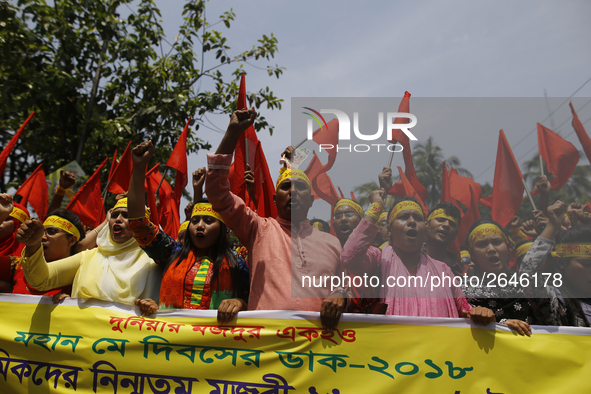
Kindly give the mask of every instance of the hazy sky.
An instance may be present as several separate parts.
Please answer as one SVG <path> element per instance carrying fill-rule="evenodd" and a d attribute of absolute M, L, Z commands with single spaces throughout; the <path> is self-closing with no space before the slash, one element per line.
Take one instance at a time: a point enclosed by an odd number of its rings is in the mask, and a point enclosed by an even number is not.
<path fill-rule="evenodd" d="M 530 159 L 536 150 L 535 122 L 539 121 L 564 135 L 580 150 L 580 146 L 570 124 L 571 115 L 564 99 L 574 94 L 573 102 L 583 123 L 591 119 L 591 81 L 591 22 L 591 3 L 587 1 L 508 1 L 490 2 L 476 1 L 368 2 L 338 1 L 311 2 L 252 1 L 246 2 L 217 0 L 207 3 L 206 17 L 212 24 L 220 14 L 232 8 L 236 15 L 231 27 L 215 26 L 227 36 L 232 55 L 251 48 L 262 35 L 273 33 L 278 40 L 279 51 L 271 63 L 287 68 L 281 78 L 269 77 L 265 71 L 247 65 L 247 90 L 251 92 L 267 86 L 284 101 L 282 110 L 262 111 L 269 122 L 276 127 L 272 138 L 266 130 L 259 133 L 273 177 L 278 175 L 278 156 L 291 140 L 291 97 L 401 97 L 405 91 L 411 92 L 411 113 L 423 97 L 536 97 L 540 116 L 518 127 L 501 113 L 495 114 L 493 105 L 490 115 L 470 124 L 470 138 L 466 139 L 467 128 L 421 127 L 421 118 L 415 130 L 420 143 L 431 134 L 444 150 L 444 156 L 458 156 L 479 182 L 492 181 L 499 128 L 503 128 L 519 162 Z M 164 26 L 169 41 L 173 39 L 181 23 L 182 1 L 157 1 L 162 13 Z M 197 133 L 217 148 L 222 134 L 202 127 Z M 189 157 L 190 171 L 205 165 L 205 151 Z M 225 130 L 227 117 L 208 117 L 218 128 Z M 545 88 L 549 97 L 563 97 L 549 100 L 549 110 L 543 96 Z M 267 62 L 253 62 L 256 66 L 265 67 Z M 393 165 L 403 165 L 401 156 Z M 581 159 L 580 164 L 588 164 L 587 159 Z M 556 109 L 552 118 L 544 119 Z M 529 138 L 517 145 L 530 132 Z M 591 130 L 591 121 L 584 126 Z M 459 114 L 454 118 L 461 123 Z"/>

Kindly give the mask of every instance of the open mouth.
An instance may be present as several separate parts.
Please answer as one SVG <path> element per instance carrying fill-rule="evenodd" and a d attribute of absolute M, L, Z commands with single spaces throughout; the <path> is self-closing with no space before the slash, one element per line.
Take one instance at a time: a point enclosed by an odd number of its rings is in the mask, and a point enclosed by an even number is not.
<path fill-rule="evenodd" d="M 113 227 L 113 233 L 114 235 L 118 235 L 122 233 L 122 231 L 123 231 L 121 226 L 116 224 Z"/>
<path fill-rule="evenodd" d="M 205 234 L 202 232 L 197 232 L 196 234 L 196 238 L 200 240 L 205 239 Z"/>
<path fill-rule="evenodd" d="M 418 231 L 414 229 L 410 229 L 405 232 L 406 236 L 410 239 L 416 239 L 417 235 L 418 235 Z"/>
<path fill-rule="evenodd" d="M 48 246 L 46 244 L 42 244 L 43 251 L 47 250 Z"/>
<path fill-rule="evenodd" d="M 339 231 L 343 234 L 347 234 L 351 232 L 351 228 L 347 225 L 344 225 L 339 227 Z"/>
<path fill-rule="evenodd" d="M 497 256 L 491 256 L 493 257 L 489 257 L 489 263 L 494 264 L 498 264 L 500 261 L 499 257 Z"/>

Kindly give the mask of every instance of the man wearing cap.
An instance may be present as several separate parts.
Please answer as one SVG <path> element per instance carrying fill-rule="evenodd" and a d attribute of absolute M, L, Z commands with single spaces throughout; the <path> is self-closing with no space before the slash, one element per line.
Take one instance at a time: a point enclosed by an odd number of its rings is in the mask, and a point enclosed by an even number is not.
<path fill-rule="evenodd" d="M 467 267 L 462 264 L 458 256 L 448 250 L 449 245 L 456 239 L 461 219 L 461 212 L 456 206 L 448 202 L 441 202 L 434 206 L 430 214 L 427 219 L 427 227 L 425 248 L 430 257 L 436 260 L 442 261 L 448 265 L 456 276 L 462 276 L 466 271 Z"/>
<path fill-rule="evenodd" d="M 248 310 L 292 310 L 321 312 L 322 325 L 331 331 L 336 326 L 346 303 L 345 292 L 338 290 L 331 293 L 330 284 L 326 287 L 303 286 L 303 277 L 341 276 L 343 271 L 339 258 L 341 246 L 336 238 L 311 226 L 306 218 L 313 201 L 310 182 L 303 170 L 288 169 L 278 178 L 274 200 L 278 213 L 278 218 L 264 218 L 249 209 L 241 199 L 231 193 L 228 177 L 233 153 L 242 134 L 254 121 L 257 115 L 253 108 L 249 110 L 236 111 L 232 116 L 226 133 L 215 154 L 208 154 L 208 169 L 205 191 L 213 207 L 222 217 L 227 225 L 248 249 L 251 277 L 251 286 Z"/>

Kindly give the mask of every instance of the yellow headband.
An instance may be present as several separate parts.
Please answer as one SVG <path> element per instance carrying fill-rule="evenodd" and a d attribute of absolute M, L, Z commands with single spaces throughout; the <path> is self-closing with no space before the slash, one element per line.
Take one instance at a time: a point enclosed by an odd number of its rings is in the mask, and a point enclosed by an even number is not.
<path fill-rule="evenodd" d="M 346 205 L 350 207 L 355 210 L 355 212 L 359 215 L 360 219 L 364 217 L 364 212 L 362 207 L 356 202 L 350 199 L 343 198 L 339 200 L 338 200 L 334 208 L 333 213 L 334 215 L 334 213 L 338 207 Z"/>
<path fill-rule="evenodd" d="M 212 216 L 213 217 L 217 219 L 221 222 L 224 223 L 224 222 L 220 215 L 212 209 L 212 205 L 209 203 L 196 203 L 193 209 L 192 215 L 191 217 L 198 215 Z"/>
<path fill-rule="evenodd" d="M 80 240 L 80 233 L 76 226 L 66 219 L 55 215 L 49 217 L 44 221 L 43 226 L 51 226 L 56 227 L 64 231 L 77 237 L 78 240 Z"/>
<path fill-rule="evenodd" d="M 439 209 L 434 210 L 429 216 L 427 220 L 429 221 L 433 219 L 441 217 L 447 219 L 452 222 L 457 226 L 458 224 L 457 219 L 451 216 L 449 216 L 443 208 L 439 208 Z"/>
<path fill-rule="evenodd" d="M 303 170 L 295 169 L 288 169 L 281 174 L 277 181 L 276 185 L 276 189 L 278 189 L 280 184 L 287 179 L 291 178 L 295 178 L 304 180 L 308 186 L 309 187 L 311 188 L 311 184 L 310 180 Z"/>
<path fill-rule="evenodd" d="M 556 245 L 556 250 L 552 254 L 553 256 L 568 257 L 591 257 L 591 243 L 564 243 Z"/>
<path fill-rule="evenodd" d="M 516 254 L 517 257 L 520 257 L 525 255 L 533 243 L 534 242 L 527 242 L 517 247 Z"/>
<path fill-rule="evenodd" d="M 324 232 L 328 229 L 325 229 L 323 223 L 319 221 L 312 223 L 312 227 Z"/>
<path fill-rule="evenodd" d="M 126 210 L 128 206 L 127 201 L 128 203 L 128 199 L 126 196 L 125 198 L 119 199 L 116 203 L 112 210 L 113 211 L 120 208 L 125 208 Z M 150 219 L 151 210 L 147 207 L 145 207 L 145 218 Z"/>
<path fill-rule="evenodd" d="M 387 219 L 388 214 L 387 212 L 383 212 L 380 216 L 378 222 L 378 223 L 385 219 Z"/>
<path fill-rule="evenodd" d="M 465 250 L 461 250 L 460 252 L 460 256 L 462 259 L 468 257 L 466 258 L 471 258 L 469 251 Z"/>
<path fill-rule="evenodd" d="M 179 234 L 187 229 L 190 222 L 191 221 L 186 221 L 182 223 L 179 228 L 178 234 Z"/>
<path fill-rule="evenodd" d="M 491 223 L 483 223 L 475 228 L 470 234 L 468 243 L 471 248 L 477 240 L 485 236 L 490 235 L 498 235 L 502 237 L 504 241 L 508 243 L 505 235 L 503 231 L 497 226 Z"/>
<path fill-rule="evenodd" d="M 9 216 L 10 216 L 17 219 L 18 220 L 22 223 L 30 219 L 29 215 L 23 210 L 15 206 L 14 206 L 12 211 Z"/>
<path fill-rule="evenodd" d="M 410 209 L 418 212 L 422 215 L 425 215 L 420 205 L 416 202 L 409 200 L 399 202 L 399 203 L 395 205 L 390 214 L 388 220 L 388 226 L 390 226 L 392 222 L 398 214 L 402 211 Z"/>

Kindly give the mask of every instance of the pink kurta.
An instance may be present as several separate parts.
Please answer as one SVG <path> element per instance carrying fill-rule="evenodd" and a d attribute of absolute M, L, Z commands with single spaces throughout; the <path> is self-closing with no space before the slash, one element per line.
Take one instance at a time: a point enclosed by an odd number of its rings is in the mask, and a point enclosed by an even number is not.
<path fill-rule="evenodd" d="M 307 220 L 301 223 L 298 230 L 291 226 L 291 222 L 279 218 L 275 219 L 261 217 L 246 206 L 243 200 L 231 193 L 228 179 L 232 156 L 228 154 L 222 155 L 208 154 L 208 170 L 205 191 L 214 210 L 218 212 L 226 224 L 249 250 L 249 260 L 251 287 L 248 305 L 248 310 L 281 310 L 320 311 L 322 300 L 331 294 L 330 281 L 327 286 L 317 287 L 309 287 L 306 279 L 306 287 L 302 287 L 302 280 L 304 276 L 316 277 L 316 285 L 319 277 L 336 275 L 342 277 L 343 269 L 339 259 L 341 247 L 337 238 L 329 234 L 322 232 L 311 226 Z"/>
<path fill-rule="evenodd" d="M 438 317 L 465 317 L 463 310 L 470 311 L 471 307 L 467 302 L 460 288 L 445 285 L 431 289 L 430 277 L 437 276 L 441 278 L 442 273 L 453 279 L 454 274 L 446 264 L 430 257 L 423 251 L 415 274 L 410 274 L 405 266 L 396 254 L 390 244 L 385 245 L 380 254 L 378 249 L 370 247 L 379 229 L 364 218 L 354 230 L 345 244 L 341 255 L 343 263 L 348 270 L 357 275 L 361 275 L 365 272 L 369 273 L 374 271 L 377 265 L 381 262 L 382 273 L 380 283 L 382 302 L 389 304 L 386 314 L 391 315 Z M 405 277 L 407 283 L 410 276 L 421 277 L 426 286 L 408 286 L 404 287 L 388 286 L 387 277 Z M 396 283 L 391 278 L 390 283 Z"/>

